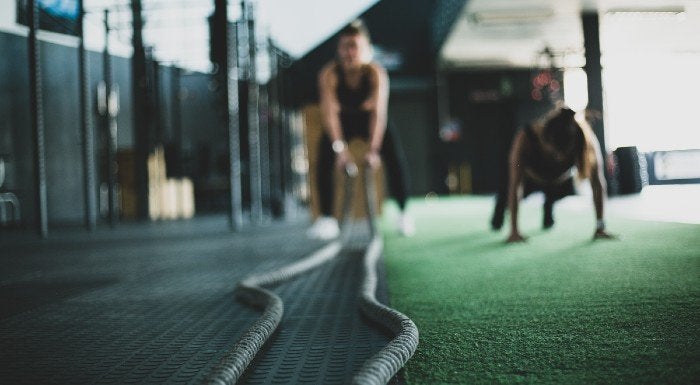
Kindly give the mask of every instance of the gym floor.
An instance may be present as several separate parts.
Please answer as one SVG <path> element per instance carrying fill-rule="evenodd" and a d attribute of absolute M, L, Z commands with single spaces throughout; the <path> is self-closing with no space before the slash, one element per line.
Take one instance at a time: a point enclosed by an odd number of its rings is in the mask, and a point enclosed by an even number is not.
<path fill-rule="evenodd" d="M 90 234 L 81 229 L 52 229 L 50 239 L 40 241 L 33 234 L 4 232 L 0 241 L 0 374 L 3 383 L 21 384 L 112 383 L 200 383 L 247 327 L 261 314 L 233 298 L 235 283 L 250 274 L 271 270 L 296 260 L 321 247 L 323 243 L 307 240 L 304 233 L 309 221 L 303 219 L 230 233 L 224 217 L 201 217 L 193 220 L 142 224 L 121 224 L 114 229 L 100 228 Z M 242 377 L 239 383 L 343 383 L 369 358 L 392 338 L 360 315 L 357 308 L 361 253 L 349 251 L 336 260 L 273 289 L 285 301 L 285 316 L 279 329 Z M 514 382 L 536 379 L 526 366 L 497 377 L 477 365 L 489 357 L 465 357 L 473 364 L 455 363 L 459 368 L 472 370 L 439 377 L 424 374 L 446 370 L 442 364 L 455 362 L 455 357 L 432 356 L 431 346 L 451 347 L 463 352 L 484 353 L 473 346 L 452 346 L 458 335 L 439 325 L 455 315 L 440 313 L 454 304 L 434 299 L 424 300 L 439 306 L 429 312 L 440 319 L 435 327 L 411 303 L 419 279 L 399 267 L 402 262 L 421 268 L 443 248 L 425 248 L 436 243 L 461 253 L 490 241 L 485 250 L 472 250 L 475 275 L 485 265 L 500 261 L 492 254 L 501 249 L 503 234 L 492 234 L 485 229 L 492 199 L 476 196 L 477 205 L 463 212 L 444 202 L 413 201 L 410 207 L 416 215 L 419 233 L 412 239 L 399 238 L 392 232 L 392 204 L 386 205 L 384 219 L 389 282 L 380 263 L 380 301 L 389 302 L 387 283 L 392 289 L 391 303 L 417 321 L 422 337 L 418 352 L 392 383 L 427 383 L 434 381 L 487 381 Z M 700 210 L 697 203 L 700 185 L 680 186 L 647 186 L 641 194 L 611 198 L 607 207 L 612 226 L 624 225 L 628 219 L 700 224 Z M 448 230 L 461 232 L 469 222 L 479 234 L 454 234 L 454 242 L 445 244 L 445 235 L 421 216 L 421 209 L 432 204 L 429 214 L 444 213 L 441 226 L 455 222 Z M 591 211 L 591 201 L 586 196 L 566 198 L 555 210 L 582 218 L 583 228 Z M 545 236 L 531 228 L 532 244 L 546 253 Z M 538 198 L 526 202 L 537 217 L 532 226 L 539 226 Z M 684 274 L 696 274 L 700 265 L 692 256 Z M 697 276 L 688 278 L 688 290 L 697 293 Z M 696 319 L 698 314 L 694 307 L 679 314 Z M 697 328 L 689 328 L 679 336 L 697 336 Z M 501 298 L 478 311 L 485 312 L 505 300 Z M 565 377 L 538 377 L 553 384 Z M 445 281 L 443 270 L 427 275 Z M 477 303 L 479 298 L 460 299 L 460 303 Z M 697 250 L 700 241 L 683 247 Z M 619 227 L 627 243 L 631 235 Z M 503 357 L 496 348 L 490 357 Z M 631 267 L 640 267 L 640 260 L 634 260 Z M 563 238 L 575 236 L 575 228 Z M 464 266 L 461 259 L 453 272 Z M 621 259 L 615 268 L 626 267 Z M 605 372 L 593 380 L 606 379 Z M 680 301 L 695 301 L 686 295 Z M 561 260 L 556 266 L 568 268 Z M 497 322 L 485 328 L 492 331 Z M 482 292 L 490 298 L 497 294 Z"/>
<path fill-rule="evenodd" d="M 38 241 L 33 235 L 11 234 L 0 241 L 2 268 L 0 278 L 0 382 L 16 384 L 173 383 L 200 383 L 261 312 L 236 300 L 233 294 L 236 283 L 247 275 L 271 270 L 296 260 L 321 247 L 322 243 L 306 240 L 306 220 L 248 229 L 234 234 L 228 232 L 225 218 L 209 217 L 188 221 L 145 224 L 121 224 L 114 229 L 101 228 L 90 234 L 80 229 L 52 231 L 50 239 Z M 385 346 L 391 337 L 361 316 L 357 307 L 362 253 L 348 251 L 329 263 L 273 289 L 285 302 L 285 315 L 280 327 L 238 383 L 345 383 L 364 361 Z M 382 281 L 378 297 L 386 301 L 386 290 Z"/>
<path fill-rule="evenodd" d="M 416 237 L 407 240 L 387 232 L 385 252 L 387 275 L 393 306 L 414 320 L 421 333 L 421 340 L 416 353 L 404 369 L 408 384 L 465 383 L 473 384 L 512 383 L 564 384 L 612 383 L 619 384 L 663 383 L 696 384 L 700 375 L 700 220 L 697 200 L 698 186 L 653 186 L 636 195 L 610 198 L 606 215 L 608 230 L 619 237 L 615 240 L 592 241 L 595 220 L 590 195 L 568 197 L 554 207 L 555 225 L 551 230 L 542 230 L 542 198 L 536 196 L 526 199 L 521 208 L 521 230 L 529 238 L 525 244 L 504 244 L 508 230 L 491 231 L 488 225 L 494 198 L 469 196 L 415 201 L 410 206 L 418 224 Z"/>

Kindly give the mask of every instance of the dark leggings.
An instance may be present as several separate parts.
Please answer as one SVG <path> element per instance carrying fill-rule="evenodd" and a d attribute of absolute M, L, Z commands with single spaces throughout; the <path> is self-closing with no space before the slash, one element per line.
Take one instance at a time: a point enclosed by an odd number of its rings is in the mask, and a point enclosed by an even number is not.
<path fill-rule="evenodd" d="M 380 153 L 383 163 L 390 191 L 396 200 L 402 212 L 406 206 L 407 194 L 407 164 L 405 155 L 396 137 L 392 133 L 392 129 L 386 129 Z M 333 211 L 334 193 L 333 172 L 335 161 L 335 154 L 332 149 L 332 145 L 328 136 L 324 133 L 320 141 L 319 158 L 317 168 L 317 180 L 319 195 L 321 214 L 325 216 L 331 216 Z M 345 138 L 348 142 L 354 138 Z"/>

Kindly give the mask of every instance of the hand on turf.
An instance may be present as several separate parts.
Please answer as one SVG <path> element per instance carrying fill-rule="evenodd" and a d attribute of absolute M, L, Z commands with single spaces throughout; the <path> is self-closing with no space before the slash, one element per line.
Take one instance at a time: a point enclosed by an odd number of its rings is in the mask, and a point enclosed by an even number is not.
<path fill-rule="evenodd" d="M 508 243 L 518 243 L 525 242 L 526 238 L 519 233 L 518 231 L 513 231 L 509 236 L 506 241 Z"/>
<path fill-rule="evenodd" d="M 616 236 L 606 232 L 605 230 L 596 230 L 593 237 L 594 240 L 603 239 L 617 239 L 617 237 Z"/>

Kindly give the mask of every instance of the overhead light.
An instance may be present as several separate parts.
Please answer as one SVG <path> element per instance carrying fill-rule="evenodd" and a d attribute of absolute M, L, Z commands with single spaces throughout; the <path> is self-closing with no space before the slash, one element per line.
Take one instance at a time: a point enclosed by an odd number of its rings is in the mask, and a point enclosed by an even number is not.
<path fill-rule="evenodd" d="M 474 24 L 486 24 L 535 23 L 547 21 L 554 16 L 554 12 L 551 8 L 535 7 L 517 9 L 503 9 L 481 10 L 470 13 L 468 17 Z"/>
<path fill-rule="evenodd" d="M 654 20 L 661 19 L 681 19 L 685 17 L 685 9 L 681 6 L 673 6 L 671 7 L 631 7 L 611 8 L 606 11 L 606 15 L 617 17 L 627 17 L 639 19 L 650 19 Z"/>

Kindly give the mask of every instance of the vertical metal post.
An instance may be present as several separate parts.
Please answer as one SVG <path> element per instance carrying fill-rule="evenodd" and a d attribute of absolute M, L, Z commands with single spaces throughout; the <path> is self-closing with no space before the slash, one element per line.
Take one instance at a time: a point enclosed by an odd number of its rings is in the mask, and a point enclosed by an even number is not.
<path fill-rule="evenodd" d="M 271 124 L 269 129 L 270 153 L 270 168 L 271 198 L 272 214 L 275 216 L 282 216 L 284 212 L 284 203 L 282 189 L 283 184 L 281 166 L 281 156 L 282 152 L 281 143 L 281 127 L 279 97 L 279 84 L 278 59 L 276 50 L 271 39 L 268 39 L 268 53 L 270 61 L 270 80 L 268 83 L 268 96 L 269 100 L 268 107 Z"/>
<path fill-rule="evenodd" d="M 270 158 L 269 121 L 269 96 L 268 92 L 269 86 L 269 82 L 268 85 L 259 85 L 259 128 L 260 166 L 262 217 L 262 221 L 267 221 L 270 217 L 271 189 L 270 170 L 271 165 Z"/>
<path fill-rule="evenodd" d="M 175 154 L 177 158 L 177 170 L 175 170 L 178 176 L 184 176 L 183 164 L 183 134 L 181 118 L 181 72 L 180 68 L 176 66 L 172 66 L 170 79 L 171 81 L 171 110 L 172 132 L 174 140 Z"/>
<path fill-rule="evenodd" d="M 165 126 L 161 112 L 161 95 L 162 91 L 161 84 L 161 73 L 159 63 L 155 57 L 155 50 L 150 46 L 146 57 L 149 59 L 150 71 L 150 83 L 151 87 L 150 100 L 151 109 L 150 110 L 151 118 L 150 122 L 154 135 L 155 143 L 162 143 L 166 140 Z"/>
<path fill-rule="evenodd" d="M 242 190 L 241 181 L 242 170 L 240 148 L 240 119 L 238 52 L 238 24 L 231 25 L 228 20 L 228 0 L 215 0 L 215 9 L 211 20 L 214 33 L 224 34 L 218 37 L 223 41 L 221 46 L 212 47 L 213 50 L 222 47 L 224 51 L 222 56 L 218 50 L 214 52 L 219 66 L 219 70 L 216 75 L 218 81 L 222 88 L 225 104 L 221 106 L 226 109 L 226 123 L 228 132 L 229 172 L 229 186 L 230 192 L 229 199 L 229 224 L 232 231 L 240 231 L 243 226 Z"/>
<path fill-rule="evenodd" d="M 282 186 L 283 200 L 286 204 L 289 198 L 294 195 L 294 178 L 292 168 L 292 142 L 289 115 L 286 106 L 286 79 L 283 61 L 287 59 L 283 57 L 282 52 L 278 52 L 277 68 L 278 96 L 280 111 L 280 142 L 281 152 Z"/>
<path fill-rule="evenodd" d="M 29 28 L 28 43 L 29 76 L 30 90 L 30 102 L 31 124 L 34 135 L 34 147 L 35 185 L 36 191 L 35 200 L 37 208 L 37 228 L 39 235 L 43 238 L 48 237 L 48 213 L 45 152 L 45 137 L 43 117 L 43 91 L 42 91 L 40 50 L 38 46 L 37 34 L 39 27 L 39 12 L 37 0 L 29 0 L 27 4 L 27 19 Z"/>
<path fill-rule="evenodd" d="M 83 0 L 78 0 L 78 6 L 79 10 L 78 19 L 78 28 L 79 46 L 78 50 L 79 78 L 80 122 L 81 126 L 83 149 L 83 171 L 85 216 L 84 220 L 86 228 L 91 231 L 95 229 L 97 220 L 95 180 L 94 151 L 94 135 L 90 117 L 89 96 L 89 79 L 87 61 L 87 57 L 84 42 L 84 21 L 85 13 Z"/>
<path fill-rule="evenodd" d="M 587 76 L 588 100 L 588 108 L 601 114 L 601 118 L 591 122 L 592 127 L 595 134 L 600 143 L 602 154 L 606 154 L 603 114 L 604 110 L 603 100 L 602 73 L 599 31 L 599 17 L 597 12 L 584 12 L 581 17 L 584 37 L 585 59 L 586 63 L 584 69 Z"/>
<path fill-rule="evenodd" d="M 257 80 L 256 63 L 256 57 L 257 49 L 256 44 L 253 2 L 243 0 L 241 4 L 243 17 L 247 23 L 248 33 L 248 48 L 249 52 L 248 59 L 248 127 L 250 182 L 251 206 L 251 219 L 253 223 L 258 224 L 263 222 L 261 159 L 259 115 L 259 93 Z"/>
<path fill-rule="evenodd" d="M 237 25 L 229 25 L 227 17 L 226 27 L 227 35 L 227 42 L 226 46 L 227 54 L 226 76 L 227 92 L 227 115 L 229 154 L 230 166 L 229 176 L 230 198 L 230 214 L 229 221 L 231 229 L 235 231 L 240 230 L 243 226 L 242 190 L 241 181 L 242 169 L 240 155 L 240 118 L 238 59 L 238 40 Z"/>
<path fill-rule="evenodd" d="M 132 67 L 132 91 L 134 126 L 135 160 L 135 176 L 137 199 L 137 218 L 142 219 L 148 218 L 148 174 L 147 165 L 149 149 L 148 112 L 148 100 L 146 58 L 142 33 L 143 25 L 141 0 L 131 0 L 133 34 L 132 35 L 133 50 Z"/>
<path fill-rule="evenodd" d="M 117 145 L 116 128 L 116 124 L 112 115 L 117 112 L 113 110 L 113 80 L 111 60 L 109 49 L 109 35 L 110 31 L 109 20 L 109 10 L 105 9 L 104 14 L 105 42 L 103 53 L 103 76 L 105 88 L 104 96 L 105 98 L 104 102 L 105 108 L 103 112 L 103 132 L 107 140 L 107 163 L 106 168 L 108 188 L 108 219 L 110 226 L 115 227 L 117 220 L 117 215 L 116 210 L 117 206 L 116 181 L 116 149 Z"/>

